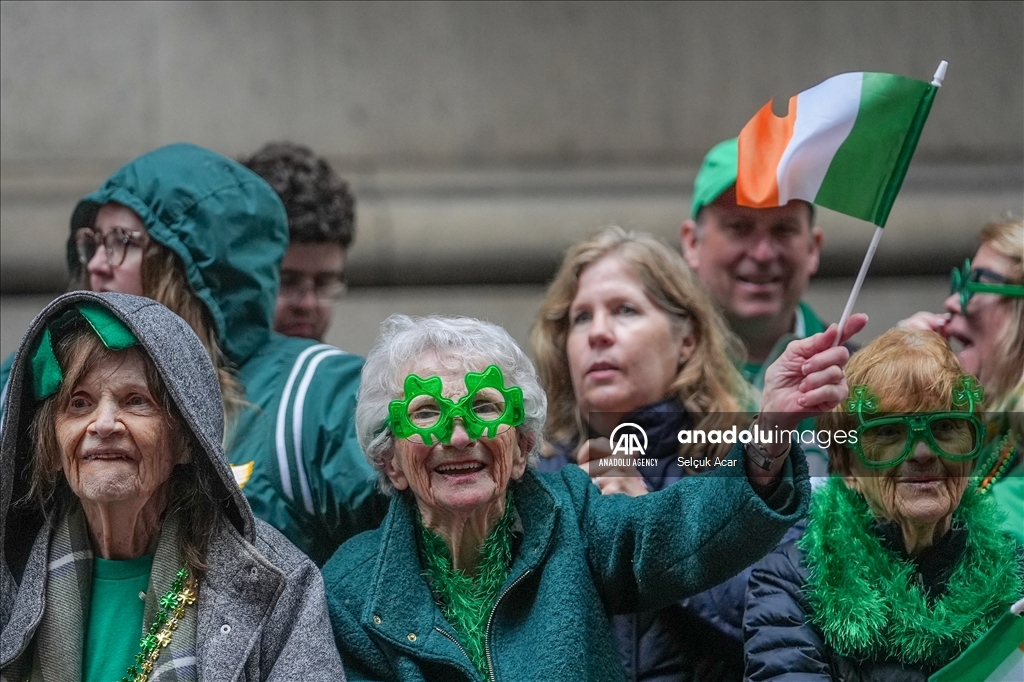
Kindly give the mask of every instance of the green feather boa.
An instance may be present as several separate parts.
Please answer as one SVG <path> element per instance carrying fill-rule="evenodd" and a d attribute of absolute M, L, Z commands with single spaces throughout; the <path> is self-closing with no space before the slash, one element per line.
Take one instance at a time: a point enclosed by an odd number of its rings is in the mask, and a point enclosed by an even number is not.
<path fill-rule="evenodd" d="M 809 571 L 806 593 L 812 609 L 811 622 L 821 630 L 829 646 L 840 655 L 861 660 L 896 659 L 907 665 L 940 666 L 951 660 L 992 626 L 1021 594 L 1022 586 L 1015 541 L 1002 533 L 998 510 L 969 486 L 954 514 L 954 523 L 965 527 L 968 533 L 964 554 L 951 574 L 944 594 L 930 606 L 924 592 L 912 582 L 916 566 L 885 548 L 871 529 L 877 520 L 862 497 L 835 476 L 813 497 L 807 530 L 797 544 L 804 553 Z"/>
<path fill-rule="evenodd" d="M 505 512 L 487 538 L 480 551 L 480 561 L 475 575 L 468 575 L 461 570 L 453 568 L 450 551 L 443 538 L 419 523 L 426 567 L 424 574 L 431 588 L 438 606 L 457 634 L 474 666 L 487 678 L 489 671 L 485 649 L 487 621 L 501 589 L 509 575 L 512 556 L 512 530 L 515 518 L 511 494 L 506 499 Z"/>

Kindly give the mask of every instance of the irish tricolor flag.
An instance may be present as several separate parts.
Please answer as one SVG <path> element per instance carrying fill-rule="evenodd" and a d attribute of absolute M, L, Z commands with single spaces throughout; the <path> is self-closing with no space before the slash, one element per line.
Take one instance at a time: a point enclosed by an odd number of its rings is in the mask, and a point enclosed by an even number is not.
<path fill-rule="evenodd" d="M 1024 679 L 1024 617 L 1007 611 L 988 632 L 970 646 L 948 665 L 931 676 L 928 682 L 1018 682 Z"/>
<path fill-rule="evenodd" d="M 909 165 L 938 87 L 926 82 L 890 74 L 861 72 L 838 75 L 790 99 L 787 117 L 776 117 L 769 101 L 739 134 L 737 204 L 758 208 L 782 206 L 797 198 L 884 226 Z"/>

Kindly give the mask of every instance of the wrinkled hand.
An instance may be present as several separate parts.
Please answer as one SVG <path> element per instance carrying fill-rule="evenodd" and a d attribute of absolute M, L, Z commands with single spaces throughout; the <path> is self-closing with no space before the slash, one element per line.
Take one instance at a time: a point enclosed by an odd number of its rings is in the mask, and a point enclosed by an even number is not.
<path fill-rule="evenodd" d="M 783 353 L 766 371 L 759 421 L 763 428 L 793 429 L 807 416 L 830 410 L 840 403 L 848 394 L 843 367 L 849 358 L 849 351 L 841 344 L 863 329 L 867 322 L 867 315 L 858 313 L 849 317 L 841 338 L 836 346 L 837 326 L 832 324 L 826 331 L 807 338 L 791 342 Z"/>
<path fill-rule="evenodd" d="M 599 459 L 612 457 L 610 441 L 606 438 L 598 438 L 585 441 L 578 449 L 576 455 L 576 460 L 578 464 L 591 478 L 600 489 L 602 493 L 607 495 L 619 493 L 635 496 L 647 494 L 648 491 L 641 475 L 635 466 L 604 466 L 599 463 Z M 625 456 L 616 456 L 620 459 Z"/>
<path fill-rule="evenodd" d="M 925 311 L 921 311 L 899 322 L 897 326 L 903 328 L 926 330 L 937 332 L 946 337 L 945 329 L 952 316 L 950 313 L 940 314 Z"/>
<path fill-rule="evenodd" d="M 841 338 L 837 339 L 838 332 L 837 325 L 830 326 L 826 331 L 804 339 L 791 342 L 783 353 L 766 371 L 761 410 L 757 419 L 762 430 L 788 430 L 796 428 L 802 420 L 808 416 L 830 410 L 847 396 L 848 389 L 842 368 L 849 358 L 849 351 L 841 344 L 863 329 L 867 322 L 867 315 L 854 313 L 848 320 Z M 762 448 L 773 460 L 767 470 L 761 469 L 749 457 L 744 464 L 747 476 L 754 488 L 764 497 L 772 492 L 778 484 L 790 445 L 779 440 L 769 444 L 762 444 Z"/>

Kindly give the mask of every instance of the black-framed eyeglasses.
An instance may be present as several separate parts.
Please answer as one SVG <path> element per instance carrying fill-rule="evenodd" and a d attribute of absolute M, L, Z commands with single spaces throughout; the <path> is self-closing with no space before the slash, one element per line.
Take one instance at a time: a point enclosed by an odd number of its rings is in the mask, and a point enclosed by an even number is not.
<path fill-rule="evenodd" d="M 308 292 L 312 291 L 319 304 L 328 305 L 340 299 L 347 291 L 347 282 L 343 273 L 322 273 L 315 275 L 286 271 L 282 271 L 280 284 L 279 297 L 286 301 L 294 302 L 302 299 Z"/>
<path fill-rule="evenodd" d="M 75 231 L 75 242 L 79 260 L 83 265 L 87 265 L 91 260 L 102 243 L 104 249 L 107 263 L 111 268 L 116 268 L 124 262 L 128 248 L 132 246 L 141 246 L 145 235 L 144 231 L 135 231 L 117 227 L 104 234 L 92 227 L 82 227 Z"/>
<path fill-rule="evenodd" d="M 1008 297 L 1019 298 L 1024 296 L 1024 285 L 1010 284 L 1005 276 L 985 268 L 972 268 L 969 257 L 960 268 L 953 268 L 951 275 L 951 294 L 959 294 L 962 313 L 966 313 L 968 302 L 975 293 L 992 293 Z"/>

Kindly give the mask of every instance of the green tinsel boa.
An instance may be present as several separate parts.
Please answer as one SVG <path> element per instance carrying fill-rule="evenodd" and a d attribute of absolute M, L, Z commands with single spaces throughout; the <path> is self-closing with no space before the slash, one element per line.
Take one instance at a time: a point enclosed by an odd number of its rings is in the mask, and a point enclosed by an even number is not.
<path fill-rule="evenodd" d="M 452 626 L 475 667 L 487 678 L 489 671 L 485 649 L 487 622 L 500 590 L 509 575 L 512 557 L 512 530 L 515 518 L 511 494 L 507 495 L 505 512 L 487 538 L 480 550 L 481 554 L 476 574 L 470 575 L 452 567 L 451 553 L 443 538 L 419 523 L 426 565 L 425 575 L 435 597 L 436 602 L 446 619 Z"/>
<path fill-rule="evenodd" d="M 944 594 L 930 605 L 923 590 L 912 582 L 916 566 L 884 547 L 872 529 L 877 520 L 862 496 L 847 487 L 839 477 L 833 477 L 813 497 L 806 532 L 797 544 L 805 555 L 809 573 L 806 591 L 812 610 L 810 619 L 822 632 L 829 646 L 839 654 L 861 660 L 894 658 L 907 665 L 939 666 L 947 663 L 990 628 L 1021 594 L 1022 586 L 1015 542 L 1000 531 L 1001 523 L 996 507 L 969 486 L 953 516 L 953 523 L 968 529 L 964 553 L 948 580 Z"/>

